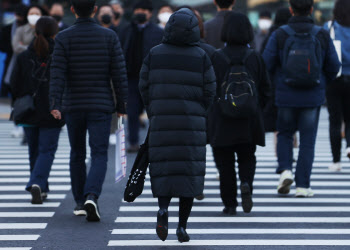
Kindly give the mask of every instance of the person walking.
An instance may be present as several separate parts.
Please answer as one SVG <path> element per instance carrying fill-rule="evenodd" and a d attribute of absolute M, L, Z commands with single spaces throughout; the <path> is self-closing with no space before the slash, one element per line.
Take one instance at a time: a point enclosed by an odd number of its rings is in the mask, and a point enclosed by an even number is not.
<path fill-rule="evenodd" d="M 58 23 L 51 17 L 41 17 L 35 27 L 35 40 L 29 45 L 28 49 L 18 56 L 11 79 L 11 88 L 14 101 L 17 99 L 27 95 L 31 95 L 35 96 L 35 111 L 19 120 L 15 120 L 16 124 L 23 126 L 28 143 L 29 149 L 30 171 L 31 173 L 29 182 L 27 183 L 26 190 L 32 193 L 32 204 L 42 204 L 49 191 L 48 179 L 58 145 L 58 141 L 61 128 L 64 124 L 64 120 L 57 120 L 52 117 L 49 111 L 49 85 L 51 57 L 54 45 L 54 38 L 58 31 Z"/>
<path fill-rule="evenodd" d="M 278 157 L 278 167 L 276 171 L 280 176 L 280 181 L 278 187 L 278 194 L 289 194 L 291 185 L 294 181 L 292 172 L 293 158 L 293 134 L 298 130 L 300 134 L 300 140 L 299 155 L 295 174 L 296 190 L 296 197 L 310 197 L 314 195 L 310 185 L 310 179 L 315 153 L 315 146 L 321 105 L 325 103 L 325 90 L 326 84 L 334 80 L 339 70 L 340 64 L 332 41 L 327 31 L 316 26 L 309 16 L 313 11 L 313 0 L 290 0 L 290 10 L 293 16 L 289 21 L 287 26 L 283 26 L 273 33 L 267 45 L 263 55 L 269 71 L 277 74 L 275 98 L 278 109 L 277 127 L 278 133 L 277 153 Z"/>
<path fill-rule="evenodd" d="M 151 48 L 160 44 L 163 36 L 163 30 L 155 23 L 151 22 L 153 6 L 152 1 L 148 0 L 140 0 L 133 6 L 133 21 L 120 32 L 120 37 L 125 57 L 129 82 L 129 88 L 128 107 L 127 111 L 128 117 L 128 136 L 129 146 L 127 150 L 130 153 L 136 153 L 139 148 L 139 141 L 140 115 L 144 112 L 144 108 L 138 88 L 139 76 L 143 60 L 148 54 Z"/>
<path fill-rule="evenodd" d="M 228 12 L 232 10 L 236 0 L 214 0 L 214 4 L 215 4 L 217 9 L 217 13 L 215 17 L 211 19 L 204 23 L 205 35 L 205 41 L 210 45 L 211 45 L 217 49 L 223 48 L 225 45 L 223 41 L 221 41 L 221 34 L 225 16 Z"/>
<path fill-rule="evenodd" d="M 184 8 L 177 11 L 173 14 L 165 28 L 165 32 L 162 44 L 153 48 L 145 59 L 141 70 L 139 86 L 143 101 L 150 119 L 149 146 L 149 155 L 151 183 L 153 195 L 158 198 L 159 208 L 157 219 L 156 231 L 159 238 L 164 241 L 168 234 L 168 208 L 172 197 L 180 197 L 179 214 L 179 222 L 176 234 L 180 242 L 187 242 L 191 239 L 186 232 L 187 222 L 192 208 L 194 197 L 203 194 L 206 159 L 206 115 L 215 95 L 215 74 L 210 60 L 205 51 L 198 47 L 200 39 L 200 33 L 197 19 L 192 11 Z"/>
<path fill-rule="evenodd" d="M 61 31 L 69 27 L 69 25 L 68 25 L 62 21 L 64 16 L 64 8 L 62 4 L 58 2 L 56 2 L 52 4 L 49 12 L 50 16 L 52 16 L 58 23 L 59 27 L 59 31 Z"/>
<path fill-rule="evenodd" d="M 224 25 L 222 31 L 222 41 L 227 44 L 225 48 L 217 51 L 213 56 L 212 60 L 217 78 L 217 84 L 216 97 L 208 116 L 208 127 L 209 141 L 213 149 L 213 153 L 215 162 L 220 174 L 220 191 L 222 200 L 225 207 L 222 212 L 229 215 L 235 215 L 238 204 L 237 199 L 237 184 L 235 167 L 236 161 L 238 164 L 242 204 L 244 212 L 249 213 L 253 205 L 252 199 L 253 183 L 256 166 L 256 158 L 255 153 L 257 145 L 265 146 L 265 135 L 262 111 L 270 96 L 270 80 L 263 60 L 260 54 L 248 48 L 248 44 L 254 39 L 253 29 L 248 17 L 243 14 L 234 12 L 230 12 L 226 15 Z M 249 82 L 249 88 L 253 90 L 253 98 L 252 103 L 255 107 L 256 111 L 249 113 L 248 112 L 242 117 L 235 117 L 224 113 L 221 104 L 223 91 L 227 94 L 231 85 L 235 85 L 239 81 Z M 249 76 L 246 80 L 230 78 L 233 75 L 245 75 Z M 239 102 L 239 94 L 232 93 L 233 96 L 237 96 Z"/>
<path fill-rule="evenodd" d="M 271 12 L 266 10 L 259 12 L 258 28 L 256 31 L 254 38 L 253 47 L 259 52 L 263 51 L 263 45 L 265 40 L 269 35 L 269 31 L 272 25 L 273 25 L 272 16 Z"/>
<path fill-rule="evenodd" d="M 74 25 L 57 34 L 51 67 L 50 96 L 51 114 L 57 119 L 61 119 L 63 114 L 66 120 L 71 148 L 70 159 L 70 171 L 73 196 L 77 204 L 74 210 L 75 215 L 86 215 L 87 221 L 100 221 L 100 215 L 97 201 L 101 193 L 107 169 L 107 164 L 110 126 L 113 112 L 117 112 L 119 116 L 126 113 L 127 87 L 127 79 L 124 58 L 118 38 L 114 31 L 101 27 L 93 18 L 97 10 L 94 0 L 72 0 L 71 12 L 78 18 Z M 86 132 L 89 132 L 89 143 L 91 150 L 91 166 L 88 175 L 86 175 Z"/>
<path fill-rule="evenodd" d="M 341 41 L 341 58 L 342 64 L 341 75 L 333 83 L 328 85 L 326 91 L 327 103 L 329 114 L 329 119 L 330 125 L 329 129 L 333 160 L 333 164 L 328 168 L 332 171 L 341 171 L 341 158 L 342 138 L 341 131 L 343 122 L 345 122 L 345 136 L 347 145 L 346 154 L 349 159 L 350 157 L 350 39 L 350 18 L 348 14 L 350 10 L 350 1 L 337 0 L 333 11 L 334 19 L 328 23 L 325 24 L 325 29 L 334 31 L 335 40 Z"/>

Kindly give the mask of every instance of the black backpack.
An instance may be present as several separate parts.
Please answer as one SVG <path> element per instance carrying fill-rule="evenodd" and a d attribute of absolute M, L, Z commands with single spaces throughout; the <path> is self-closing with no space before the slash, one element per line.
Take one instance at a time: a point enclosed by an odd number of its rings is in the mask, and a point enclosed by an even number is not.
<path fill-rule="evenodd" d="M 221 91 L 219 100 L 218 100 L 220 109 L 223 116 L 238 119 L 247 119 L 251 118 L 255 116 L 257 112 L 258 104 L 257 92 L 255 87 L 255 83 L 250 73 L 246 67 L 246 62 L 248 58 L 253 52 L 254 50 L 248 49 L 241 60 L 237 63 L 232 61 L 222 50 L 220 51 L 230 65 L 230 70 L 226 73 L 225 80 L 221 86 Z"/>
<path fill-rule="evenodd" d="M 289 36 L 284 45 L 283 52 L 282 69 L 285 75 L 284 83 L 291 87 L 301 89 L 309 89 L 317 86 L 321 84 L 322 61 L 322 49 L 320 41 L 316 36 L 322 29 L 315 24 L 309 33 L 298 33 L 292 29 L 289 25 L 286 25 L 281 27 Z"/>

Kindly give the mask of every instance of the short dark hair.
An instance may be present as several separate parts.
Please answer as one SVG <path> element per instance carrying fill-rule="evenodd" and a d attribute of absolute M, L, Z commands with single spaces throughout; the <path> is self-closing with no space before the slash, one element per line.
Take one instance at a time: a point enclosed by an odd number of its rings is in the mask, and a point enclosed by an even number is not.
<path fill-rule="evenodd" d="M 337 0 L 335 4 L 334 11 L 333 9 L 334 20 L 338 22 L 339 24 L 343 26 L 350 27 L 350 14 L 349 16 L 350 10 L 350 2 L 347 0 Z"/>
<path fill-rule="evenodd" d="M 235 0 L 216 0 L 217 5 L 221 8 L 223 9 L 228 8 L 235 3 Z"/>
<path fill-rule="evenodd" d="M 290 1 L 290 5 L 292 8 L 294 12 L 294 14 L 302 16 L 307 16 L 309 15 L 312 8 L 314 4 L 314 0 L 288 0 Z"/>
<path fill-rule="evenodd" d="M 247 16 L 241 13 L 232 11 L 226 14 L 224 24 L 222 29 L 221 38 L 222 41 L 228 43 L 226 44 L 231 44 L 246 45 L 252 42 L 254 38 L 254 35 L 253 28 L 250 21 Z"/>
<path fill-rule="evenodd" d="M 71 0 L 71 3 L 76 13 L 79 17 L 90 17 L 94 10 L 94 8 L 96 4 L 96 0 Z"/>

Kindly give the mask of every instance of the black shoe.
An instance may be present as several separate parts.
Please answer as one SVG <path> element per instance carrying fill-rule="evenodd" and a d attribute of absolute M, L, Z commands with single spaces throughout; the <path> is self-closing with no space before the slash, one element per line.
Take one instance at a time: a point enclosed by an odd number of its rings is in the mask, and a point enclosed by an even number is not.
<path fill-rule="evenodd" d="M 223 209 L 223 213 L 229 215 L 236 215 L 236 207 L 226 207 Z"/>
<path fill-rule="evenodd" d="M 157 217 L 157 221 L 156 232 L 159 238 L 163 241 L 164 241 L 167 239 L 168 233 L 168 211 L 165 209 L 160 209 L 158 212 Z"/>
<path fill-rule="evenodd" d="M 34 184 L 35 185 L 32 185 L 30 190 L 32 197 L 31 203 L 34 204 L 41 204 L 43 203 L 41 193 L 41 189 L 38 185 Z"/>
<path fill-rule="evenodd" d="M 43 192 L 41 193 L 42 201 L 45 201 L 46 200 L 48 196 L 46 192 Z"/>
<path fill-rule="evenodd" d="M 87 199 L 84 205 L 84 208 L 86 212 L 86 219 L 91 222 L 96 222 L 100 221 L 100 216 L 97 202 L 97 198 L 96 195 L 92 194 L 91 194 L 87 196 Z"/>
<path fill-rule="evenodd" d="M 242 203 L 243 211 L 246 213 L 250 213 L 252 209 L 253 205 L 251 189 L 248 183 L 242 183 L 240 187 L 241 189 L 241 193 Z"/>
<path fill-rule="evenodd" d="M 86 212 L 84 206 L 84 204 L 77 204 L 73 211 L 74 215 L 79 216 L 86 216 L 87 213 Z"/>
<path fill-rule="evenodd" d="M 178 241 L 181 243 L 185 242 L 189 242 L 190 240 L 190 238 L 186 231 L 183 227 L 179 227 L 176 232 L 177 238 L 178 236 Z"/>
<path fill-rule="evenodd" d="M 203 194 L 200 195 L 195 197 L 196 200 L 203 200 L 205 197 L 205 195 Z"/>

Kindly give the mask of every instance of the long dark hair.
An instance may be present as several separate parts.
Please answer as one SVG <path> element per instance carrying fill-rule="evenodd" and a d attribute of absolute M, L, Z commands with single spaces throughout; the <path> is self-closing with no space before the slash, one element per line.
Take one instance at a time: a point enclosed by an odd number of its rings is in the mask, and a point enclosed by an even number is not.
<path fill-rule="evenodd" d="M 337 0 L 335 4 L 334 11 L 333 9 L 334 20 L 338 22 L 339 24 L 343 26 L 350 27 L 350 14 L 349 16 L 350 10 L 350 1 L 348 0 Z"/>
<path fill-rule="evenodd" d="M 49 44 L 48 39 L 52 37 L 58 33 L 58 25 L 55 19 L 51 17 L 45 16 L 40 18 L 36 24 L 35 28 L 36 38 L 34 42 L 34 50 L 37 56 L 41 58 L 47 58 L 50 52 L 49 49 Z"/>

